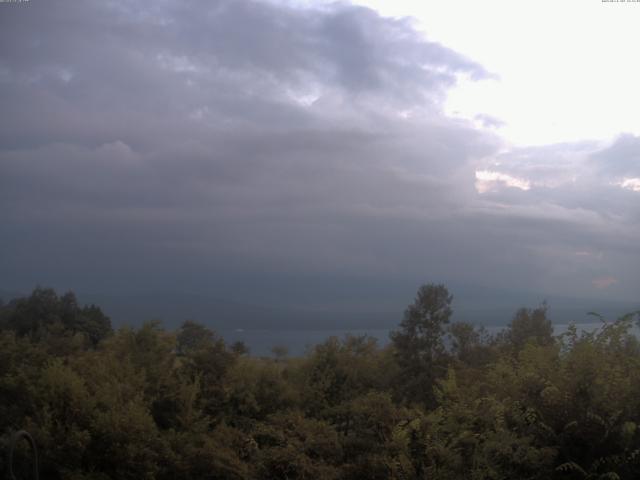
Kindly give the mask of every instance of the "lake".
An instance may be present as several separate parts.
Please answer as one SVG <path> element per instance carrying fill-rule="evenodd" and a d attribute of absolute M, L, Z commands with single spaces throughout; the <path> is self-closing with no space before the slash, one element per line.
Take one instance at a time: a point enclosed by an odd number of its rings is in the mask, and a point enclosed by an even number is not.
<path fill-rule="evenodd" d="M 272 355 L 271 349 L 275 346 L 283 346 L 287 348 L 290 356 L 299 356 L 304 354 L 310 347 L 323 342 L 331 336 L 335 336 L 341 338 L 349 334 L 358 336 L 363 335 L 368 335 L 377 339 L 380 346 L 385 346 L 389 341 L 389 334 L 393 329 L 344 329 L 322 330 L 247 330 L 237 329 L 235 330 L 224 330 L 220 331 L 227 343 L 242 341 L 248 346 L 252 355 L 259 356 L 268 356 Z M 591 331 L 601 326 L 601 322 L 595 323 L 584 323 L 576 324 L 579 331 Z M 557 335 L 566 331 L 570 324 L 555 324 L 553 332 Z M 505 328 L 504 326 L 485 326 L 487 332 L 494 334 Z"/>

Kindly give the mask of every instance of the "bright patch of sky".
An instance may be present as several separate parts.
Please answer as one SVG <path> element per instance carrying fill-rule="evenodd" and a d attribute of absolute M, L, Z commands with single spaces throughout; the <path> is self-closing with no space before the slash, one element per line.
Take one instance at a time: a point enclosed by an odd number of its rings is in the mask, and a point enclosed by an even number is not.
<path fill-rule="evenodd" d="M 530 183 L 526 180 L 520 179 L 503 173 L 487 170 L 480 170 L 475 172 L 476 180 L 476 188 L 479 193 L 484 193 L 500 185 L 505 185 L 509 187 L 517 188 L 525 191 L 530 189 Z"/>
<path fill-rule="evenodd" d="M 631 190 L 636 192 L 640 192 L 640 178 L 626 178 L 617 185 L 619 185 L 623 188 Z"/>
<path fill-rule="evenodd" d="M 634 53 L 640 43 L 640 2 L 613 3 L 596 0 L 529 1 L 485 0 L 463 0 L 452 2 L 418 2 L 411 0 L 357 0 L 353 3 L 369 6 L 386 16 L 410 16 L 416 18 L 417 28 L 425 32 L 428 38 L 454 50 L 481 64 L 496 76 L 495 80 L 460 79 L 458 86 L 450 91 L 445 107 L 447 114 L 474 120 L 479 115 L 487 115 L 503 122 L 501 126 L 487 126 L 497 131 L 507 142 L 517 146 L 538 145 L 585 140 L 610 140 L 622 132 L 640 134 L 640 66 L 634 59 Z"/>

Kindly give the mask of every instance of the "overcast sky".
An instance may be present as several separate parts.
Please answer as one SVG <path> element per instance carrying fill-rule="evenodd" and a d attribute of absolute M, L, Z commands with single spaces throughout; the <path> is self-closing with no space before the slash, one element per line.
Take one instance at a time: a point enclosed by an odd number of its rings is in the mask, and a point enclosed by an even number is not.
<path fill-rule="evenodd" d="M 604 3 L 599 0 L 430 2 L 368 0 L 361 5 L 338 2 L 244 0 L 135 2 L 130 0 L 86 1 L 33 0 L 0 6 L 0 290 L 27 291 L 39 284 L 80 291 L 127 292 L 152 289 L 208 292 L 236 299 L 251 298 L 256 290 L 308 282 L 313 288 L 350 291 L 355 283 L 446 282 L 587 297 L 637 300 L 640 273 L 640 71 L 634 57 L 640 41 L 640 3 Z"/>

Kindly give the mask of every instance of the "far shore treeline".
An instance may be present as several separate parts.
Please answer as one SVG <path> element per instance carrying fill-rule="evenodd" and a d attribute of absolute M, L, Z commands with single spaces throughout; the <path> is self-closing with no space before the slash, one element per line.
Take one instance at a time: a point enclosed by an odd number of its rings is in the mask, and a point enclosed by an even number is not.
<path fill-rule="evenodd" d="M 53 289 L 37 288 L 28 296 L 0 303 L 0 478 L 8 478 L 8 452 L 13 433 L 25 429 L 32 435 L 39 449 L 41 479 L 99 480 L 142 479 L 477 479 L 640 479 L 640 342 L 633 333 L 638 311 L 617 319 L 603 319 L 599 329 L 579 332 L 575 325 L 555 336 L 546 304 L 517 310 L 508 326 L 494 335 L 471 323 L 452 322 L 453 296 L 444 285 L 429 284 L 421 286 L 385 347 L 369 336 L 330 337 L 301 356 L 290 356 L 285 348 L 275 348 L 271 357 L 253 357 L 243 342 L 228 343 L 209 327 L 189 320 L 172 332 L 155 321 L 115 330 L 99 306 L 81 306 L 73 293 L 58 295 Z M 26 444 L 18 444 L 14 459 L 16 478 L 29 478 L 32 458 Z"/>

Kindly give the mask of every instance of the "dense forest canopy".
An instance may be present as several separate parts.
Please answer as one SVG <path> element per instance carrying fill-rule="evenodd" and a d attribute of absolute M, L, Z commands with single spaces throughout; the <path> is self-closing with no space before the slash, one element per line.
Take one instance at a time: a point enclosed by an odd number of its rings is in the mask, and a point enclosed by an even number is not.
<path fill-rule="evenodd" d="M 637 314 L 630 314 L 590 332 L 579 332 L 575 326 L 555 337 L 547 305 L 516 311 L 510 325 L 495 336 L 469 323 L 452 323 L 453 297 L 444 285 L 422 285 L 386 348 L 367 336 L 330 337 L 301 357 L 288 357 L 286 349 L 275 348 L 273 357 L 252 357 L 243 343 L 230 344 L 205 325 L 186 320 L 177 331 L 166 331 L 158 321 L 113 330 L 109 318 L 96 306 L 80 306 L 73 292 L 60 296 L 50 289 L 38 288 L 28 297 L 0 303 L 0 446 L 3 460 L 1 476 L 7 475 L 6 455 L 12 433 L 24 428 L 31 433 L 39 448 L 42 478 L 105 479 L 632 479 L 640 478 L 640 341 L 631 333 Z M 16 452 L 16 471 L 28 479 L 29 455 L 26 444 Z"/>

